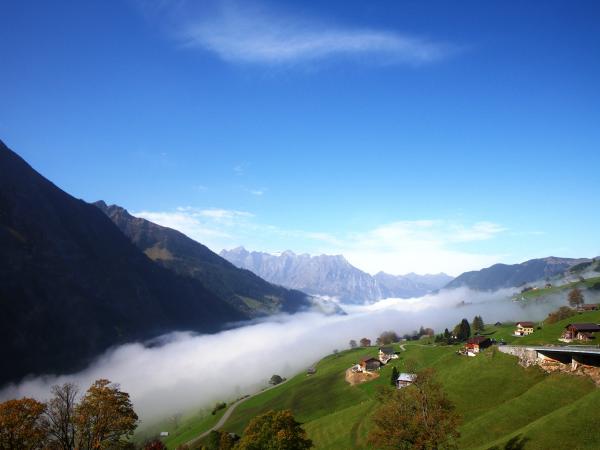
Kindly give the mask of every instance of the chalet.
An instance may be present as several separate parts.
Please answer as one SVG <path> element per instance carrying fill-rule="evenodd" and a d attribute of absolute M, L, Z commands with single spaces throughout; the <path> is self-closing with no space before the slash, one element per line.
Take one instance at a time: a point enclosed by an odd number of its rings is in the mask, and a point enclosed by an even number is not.
<path fill-rule="evenodd" d="M 307 370 L 307 375 L 312 375 L 316 373 L 316 368 L 314 367 L 309 367 Z"/>
<path fill-rule="evenodd" d="M 414 382 L 416 378 L 416 374 L 404 373 L 400 373 L 396 381 L 396 387 L 399 389 L 406 387 L 410 385 Z"/>
<path fill-rule="evenodd" d="M 502 323 L 501 322 L 497 322 L 496 321 L 495 326 L 502 326 Z"/>
<path fill-rule="evenodd" d="M 398 357 L 394 350 L 392 346 L 388 346 L 386 347 L 380 347 L 378 356 L 379 360 L 382 364 L 386 364 L 390 359 L 397 359 Z"/>
<path fill-rule="evenodd" d="M 525 321 L 521 322 L 517 322 L 516 326 L 516 330 L 514 331 L 514 335 L 517 336 L 525 336 L 533 333 L 534 332 L 535 324 L 532 322 Z"/>
<path fill-rule="evenodd" d="M 578 306 L 577 310 L 583 312 L 591 311 L 595 311 L 598 310 L 598 305 L 596 304 L 584 304 L 579 306 Z"/>
<path fill-rule="evenodd" d="M 584 341 L 588 341 L 594 338 L 593 333 L 600 332 L 600 327 L 598 324 L 590 323 L 575 323 L 573 324 L 568 324 L 566 327 L 559 340 L 563 342 L 570 342 L 574 340 Z"/>
<path fill-rule="evenodd" d="M 381 366 L 381 363 L 379 359 L 368 356 L 363 358 L 359 361 L 360 370 L 364 372 L 366 371 L 370 371 L 379 370 Z"/>
<path fill-rule="evenodd" d="M 467 355 L 471 356 L 475 356 L 477 354 L 482 350 L 492 345 L 492 341 L 488 338 L 484 336 L 474 336 L 476 337 L 469 338 L 466 343 L 465 348 Z"/>

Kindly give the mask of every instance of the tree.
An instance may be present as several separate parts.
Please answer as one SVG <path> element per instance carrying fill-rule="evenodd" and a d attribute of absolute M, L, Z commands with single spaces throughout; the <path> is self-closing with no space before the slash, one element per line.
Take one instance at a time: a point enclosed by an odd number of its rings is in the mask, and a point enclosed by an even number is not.
<path fill-rule="evenodd" d="M 568 300 L 569 304 L 573 307 L 577 307 L 583 304 L 584 304 L 584 297 L 582 292 L 579 288 L 575 287 L 569 292 L 568 296 Z"/>
<path fill-rule="evenodd" d="M 167 448 L 163 442 L 158 439 L 154 439 L 144 444 L 143 450 L 166 450 Z"/>
<path fill-rule="evenodd" d="M 547 324 L 552 324 L 577 314 L 573 309 L 566 306 L 562 306 L 557 310 L 550 313 L 548 315 L 544 322 Z"/>
<path fill-rule="evenodd" d="M 373 415 L 373 428 L 369 435 L 369 444 L 378 449 L 413 449 L 417 450 L 451 448 L 453 440 L 459 436 L 457 429 L 460 419 L 453 405 L 443 391 L 440 384 L 435 381 L 433 369 L 429 368 L 418 372 L 414 383 L 409 387 L 397 390 L 389 391 L 380 396 L 381 406 Z"/>
<path fill-rule="evenodd" d="M 52 387 L 53 398 L 48 402 L 45 416 L 48 426 L 49 435 L 55 447 L 65 450 L 70 450 L 75 448 L 75 430 L 74 421 L 76 402 L 79 391 L 78 386 L 72 383 L 66 383 L 61 386 L 56 385 Z"/>
<path fill-rule="evenodd" d="M 484 330 L 484 322 L 481 316 L 476 315 L 473 320 L 472 325 L 472 329 L 474 333 L 478 333 Z"/>
<path fill-rule="evenodd" d="M 99 379 L 89 388 L 80 403 L 75 409 L 75 422 L 78 444 L 78 448 L 86 450 L 110 447 L 117 447 L 123 444 L 125 439 L 129 438 L 137 426 L 138 417 L 134 410 L 128 393 L 122 392 L 118 384 L 112 384 L 109 380 Z"/>
<path fill-rule="evenodd" d="M 471 335 L 471 331 L 470 326 L 468 320 L 463 318 L 460 324 L 457 325 L 454 330 L 454 333 L 458 341 L 463 341 L 467 340 L 470 336 Z"/>
<path fill-rule="evenodd" d="M 306 433 L 295 419 L 290 410 L 278 411 L 272 410 L 268 412 L 252 419 L 246 428 L 242 437 L 238 443 L 236 448 L 240 450 L 302 450 L 312 448 L 312 441 L 306 437 Z"/>
<path fill-rule="evenodd" d="M 357 348 L 357 343 L 354 339 L 350 340 L 349 344 L 350 348 L 355 349 L 353 348 Z"/>
<path fill-rule="evenodd" d="M 361 348 L 362 347 L 367 347 L 371 346 L 371 340 L 367 338 L 362 338 L 360 341 Z"/>
<path fill-rule="evenodd" d="M 20 398 L 6 401 L 0 404 L 0 448 L 5 449 L 24 449 L 28 450 L 45 448 L 48 432 L 43 416 L 46 406 L 45 404 L 31 398 Z"/>
<path fill-rule="evenodd" d="M 284 379 L 279 375 L 275 374 L 270 378 L 269 383 L 269 384 L 274 385 L 280 384 L 280 383 L 284 381 Z"/>
<path fill-rule="evenodd" d="M 380 345 L 386 345 L 390 344 L 394 342 L 398 342 L 400 338 L 399 337 L 394 331 L 383 331 L 377 339 L 377 344 Z"/>
<path fill-rule="evenodd" d="M 397 380 L 399 376 L 399 372 L 397 368 L 394 366 L 392 369 L 391 379 L 390 380 L 390 384 L 395 387 L 397 383 Z"/>

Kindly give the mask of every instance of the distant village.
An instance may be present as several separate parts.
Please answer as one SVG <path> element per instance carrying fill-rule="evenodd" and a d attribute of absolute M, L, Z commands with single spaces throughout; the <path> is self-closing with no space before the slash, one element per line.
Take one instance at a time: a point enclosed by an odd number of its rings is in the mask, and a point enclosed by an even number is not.
<path fill-rule="evenodd" d="M 401 351 L 405 350 L 404 345 L 410 345 L 411 341 L 427 339 L 427 344 L 440 345 L 463 344 L 455 353 L 460 356 L 476 357 L 493 345 L 507 349 L 502 352 L 522 357 L 523 353 L 518 348 L 526 348 L 519 345 L 507 345 L 506 340 L 510 337 L 511 344 L 518 344 L 520 339 L 532 335 L 541 330 L 543 322 L 519 321 L 513 325 L 499 322 L 485 326 L 481 316 L 476 316 L 471 323 L 465 318 L 451 332 L 447 329 L 435 336 L 433 329 L 421 327 L 420 331 L 400 337 L 392 331 L 385 331 L 377 340 L 377 353 L 365 354 L 346 371 L 346 381 L 353 385 L 368 381 L 379 376 L 377 372 L 392 361 L 398 359 L 401 352 L 395 350 L 393 343 L 398 343 Z M 561 347 L 557 344 L 543 347 L 527 347 L 527 351 L 533 351 L 547 366 L 549 362 L 568 362 L 573 368 L 576 360 L 578 367 L 583 363 L 589 367 L 600 368 L 600 347 L 591 349 L 581 345 L 575 350 L 564 350 L 572 347 Z M 570 322 L 555 336 L 543 335 L 545 340 L 554 340 L 568 344 L 588 344 L 595 341 L 596 333 L 600 333 L 600 324 L 574 321 Z M 546 321 L 550 324 L 585 312 L 596 311 L 600 309 L 598 304 L 585 304 L 581 303 L 570 307 L 562 307 L 557 311 L 550 313 Z M 410 371 L 400 372 L 394 363 L 393 383 L 399 390 L 415 382 L 416 375 Z M 367 349 L 372 348 L 370 339 L 362 338 L 359 345 Z M 352 339 L 350 346 L 356 349 L 357 343 Z M 559 356 L 553 355 L 559 351 L 564 354 Z M 600 372 L 597 379 L 600 384 Z M 570 355 L 577 352 L 576 356 Z"/>

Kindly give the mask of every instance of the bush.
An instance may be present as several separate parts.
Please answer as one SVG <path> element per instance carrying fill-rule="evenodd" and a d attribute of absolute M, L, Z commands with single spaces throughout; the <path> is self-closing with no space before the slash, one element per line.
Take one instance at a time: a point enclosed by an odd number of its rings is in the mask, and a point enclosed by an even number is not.
<path fill-rule="evenodd" d="M 545 321 L 546 324 L 551 324 L 555 323 L 559 321 L 575 315 L 576 311 L 568 307 L 564 306 L 549 314 Z"/>
<path fill-rule="evenodd" d="M 226 404 L 225 402 L 221 402 L 216 404 L 211 413 L 213 415 L 215 415 L 219 410 L 224 409 L 225 409 L 227 405 Z"/>

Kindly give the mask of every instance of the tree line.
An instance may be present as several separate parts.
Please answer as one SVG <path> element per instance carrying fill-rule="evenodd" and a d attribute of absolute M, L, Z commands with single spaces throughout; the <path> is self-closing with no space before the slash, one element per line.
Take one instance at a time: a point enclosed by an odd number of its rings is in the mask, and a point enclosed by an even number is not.
<path fill-rule="evenodd" d="M 138 417 L 134 410 L 129 394 L 120 390 L 120 386 L 105 379 L 99 379 L 93 383 L 83 396 L 79 399 L 79 388 L 75 384 L 67 383 L 52 388 L 53 397 L 46 403 L 40 402 L 32 398 L 13 399 L 0 403 L 0 448 L 17 449 L 56 449 L 71 450 L 75 449 L 88 450 L 107 448 L 126 448 L 130 445 L 129 440 L 138 424 Z"/>

